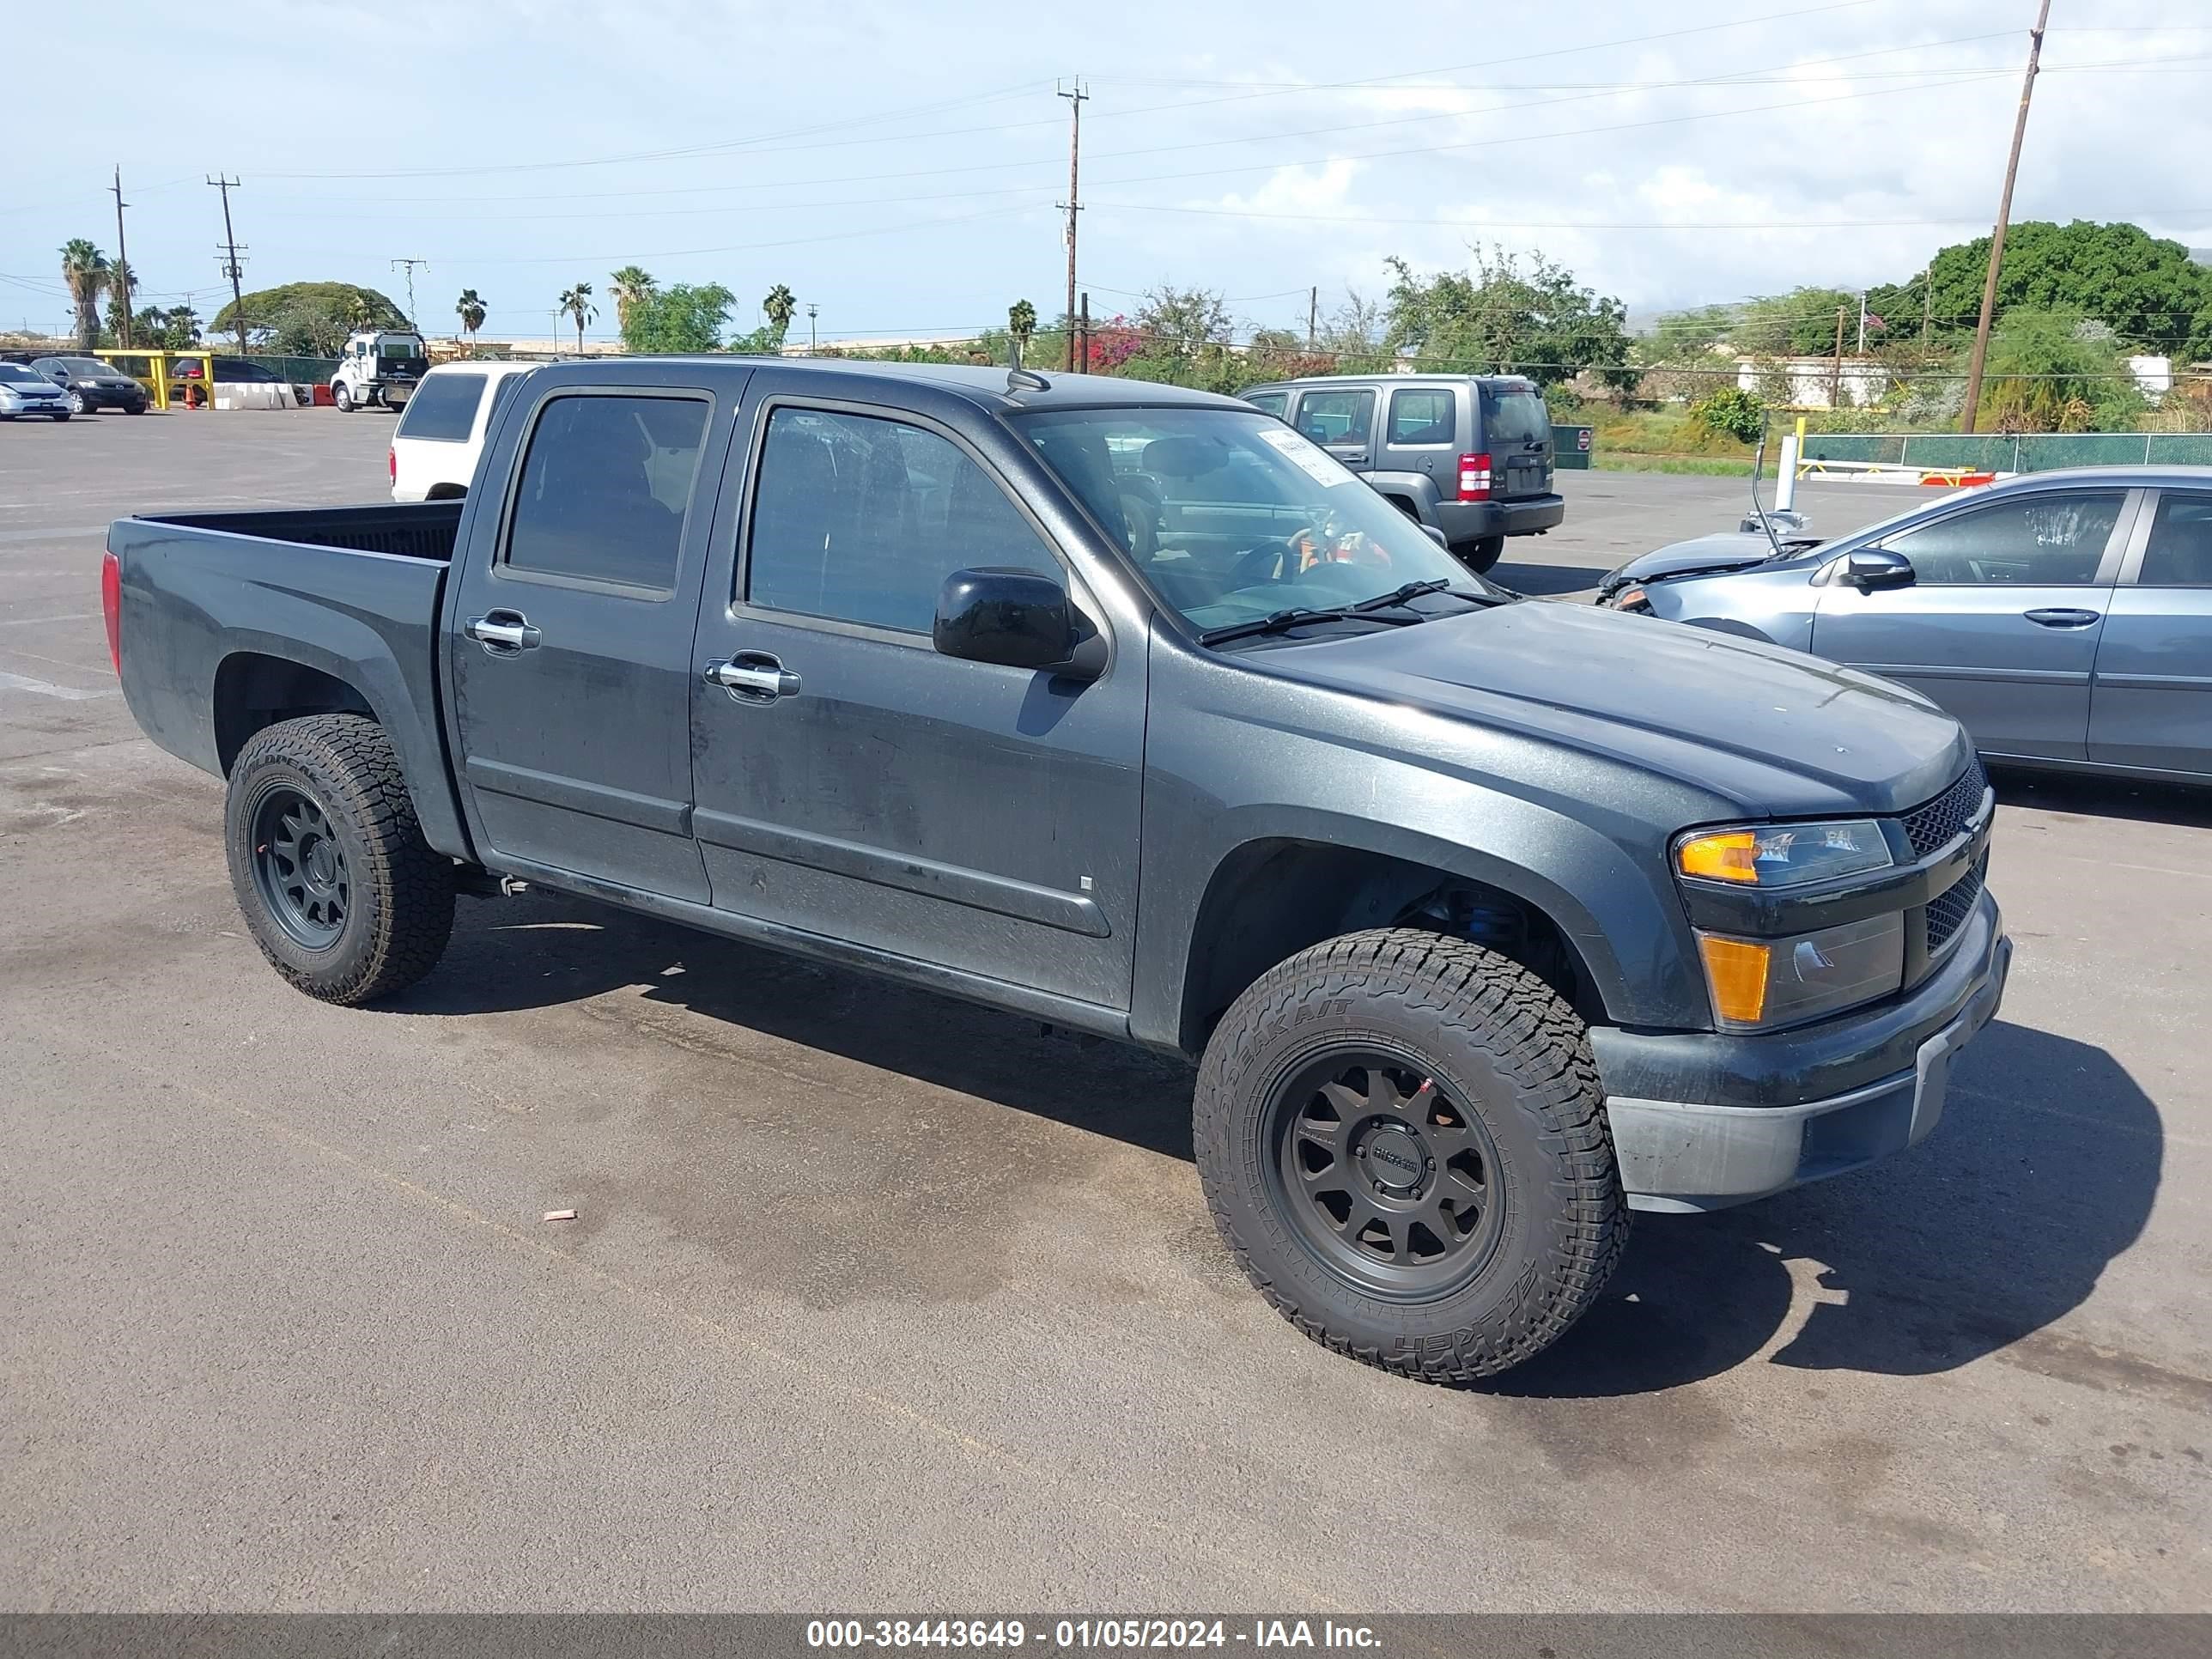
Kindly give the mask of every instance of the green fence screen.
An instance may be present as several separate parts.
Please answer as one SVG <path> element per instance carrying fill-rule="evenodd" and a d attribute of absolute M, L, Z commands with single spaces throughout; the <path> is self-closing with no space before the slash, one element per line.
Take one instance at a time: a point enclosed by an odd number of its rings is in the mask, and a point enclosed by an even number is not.
<path fill-rule="evenodd" d="M 1995 435 L 1808 434 L 1802 459 L 1947 469 L 2027 472 L 2085 465 L 2212 465 L 2212 434 L 2166 433 Z"/>
<path fill-rule="evenodd" d="M 1554 423 L 1552 428 L 1555 468 L 1587 470 L 1590 467 L 1595 429 L 1587 426 L 1562 425 Z"/>

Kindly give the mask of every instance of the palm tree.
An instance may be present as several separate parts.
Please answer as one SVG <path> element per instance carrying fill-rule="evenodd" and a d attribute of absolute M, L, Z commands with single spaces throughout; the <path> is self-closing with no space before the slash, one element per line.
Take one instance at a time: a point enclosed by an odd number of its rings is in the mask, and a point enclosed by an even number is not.
<path fill-rule="evenodd" d="M 574 319 L 576 329 L 579 356 L 583 354 L 583 332 L 586 324 L 599 314 L 590 300 L 593 291 L 591 283 L 580 282 L 561 295 L 556 307 L 556 315 L 565 314 Z"/>
<path fill-rule="evenodd" d="M 1025 299 L 1021 299 L 1010 307 L 1008 313 L 1008 331 L 1013 344 L 1014 367 L 1019 367 L 1028 343 L 1036 327 L 1037 315 L 1033 304 Z"/>
<path fill-rule="evenodd" d="M 79 348 L 88 352 L 98 347 L 100 326 L 97 302 L 109 279 L 110 267 L 106 258 L 89 240 L 76 237 L 60 248 L 62 274 L 75 307 Z"/>
<path fill-rule="evenodd" d="M 763 302 L 763 310 L 769 320 L 775 345 L 781 346 L 797 307 L 795 298 L 787 285 L 778 283 L 773 287 Z"/>
<path fill-rule="evenodd" d="M 107 283 L 109 328 L 119 344 L 126 344 L 136 286 L 135 273 L 125 259 L 119 258 L 110 263 Z"/>
<path fill-rule="evenodd" d="M 634 263 L 611 274 L 611 294 L 617 306 L 618 326 L 626 333 L 632 312 L 640 304 L 654 297 L 658 291 L 656 278 Z"/>
<path fill-rule="evenodd" d="M 487 307 L 475 289 L 469 288 L 464 289 L 458 298 L 455 309 L 465 330 L 470 337 L 470 349 L 472 356 L 476 349 L 476 336 L 487 315 Z"/>

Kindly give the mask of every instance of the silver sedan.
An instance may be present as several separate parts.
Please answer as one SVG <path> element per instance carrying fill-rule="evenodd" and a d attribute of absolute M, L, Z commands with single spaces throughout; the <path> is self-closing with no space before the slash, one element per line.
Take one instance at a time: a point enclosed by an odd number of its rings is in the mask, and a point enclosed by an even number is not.
<path fill-rule="evenodd" d="M 2212 467 L 2109 467 L 2038 473 L 1946 496 L 1834 542 L 1783 541 L 1779 558 L 1762 534 L 1729 533 L 1663 549 L 1621 566 L 1601 584 L 1598 604 L 1799 648 L 1904 684 L 1937 702 L 1966 725 L 1984 757 L 2033 765 L 2198 781 L 2212 780 Z"/>

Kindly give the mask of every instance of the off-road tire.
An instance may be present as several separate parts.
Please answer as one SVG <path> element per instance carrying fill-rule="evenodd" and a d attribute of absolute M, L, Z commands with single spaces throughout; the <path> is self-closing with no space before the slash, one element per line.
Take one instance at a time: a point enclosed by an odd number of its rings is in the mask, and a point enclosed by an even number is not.
<path fill-rule="evenodd" d="M 1506 539 L 1503 535 L 1488 537 L 1455 545 L 1451 551 L 1469 570 L 1478 574 L 1486 574 L 1500 562 Z"/>
<path fill-rule="evenodd" d="M 1348 934 L 1315 946 L 1271 969 L 1236 1000 L 1213 1033 L 1201 1060 L 1194 1101 L 1194 1144 L 1202 1186 L 1222 1237 L 1254 1285 L 1301 1331 L 1330 1349 L 1386 1370 L 1427 1381 L 1462 1384 L 1504 1371 L 1549 1347 L 1595 1301 L 1623 1250 L 1630 1226 L 1596 1067 L 1583 1024 L 1553 988 L 1516 963 L 1472 943 L 1409 928 Z M 1497 1161 L 1495 1241 L 1474 1278 L 1425 1301 L 1376 1295 L 1346 1277 L 1301 1231 L 1288 1206 L 1307 1200 L 1270 1177 L 1276 1104 L 1297 1074 L 1334 1050 L 1378 1047 L 1399 1054 L 1480 1118 Z"/>
<path fill-rule="evenodd" d="M 377 723 L 357 714 L 325 714 L 289 720 L 265 728 L 248 740 L 230 772 L 226 812 L 226 851 L 235 897 L 258 946 L 282 977 L 312 997 L 347 1006 L 368 1003 L 399 991 L 427 975 L 442 957 L 453 925 L 456 884 L 453 862 L 430 848 L 423 836 L 390 738 Z M 308 949 L 278 921 L 256 876 L 255 821 L 269 794 L 278 790 L 294 791 L 320 808 L 342 854 L 349 879 L 349 899 L 340 933 L 325 948 Z"/>

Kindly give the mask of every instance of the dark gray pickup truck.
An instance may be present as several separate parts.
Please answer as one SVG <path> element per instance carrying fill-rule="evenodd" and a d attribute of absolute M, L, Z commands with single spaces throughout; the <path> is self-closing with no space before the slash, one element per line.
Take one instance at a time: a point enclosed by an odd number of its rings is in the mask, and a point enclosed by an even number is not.
<path fill-rule="evenodd" d="M 1256 1285 L 1310 1336 L 1381 1367 L 1441 1381 L 1496 1373 L 1549 1346 L 1598 1295 L 1626 1240 L 1629 1209 L 1711 1209 L 1851 1169 L 1918 1140 L 1941 1114 L 1949 1060 L 1996 1008 L 2010 951 L 1983 880 L 1994 802 L 1960 726 L 1913 693 L 1780 649 L 1587 608 L 1524 601 L 1486 583 L 1303 435 L 1233 400 L 1097 378 L 720 358 L 617 360 L 534 370 L 498 414 L 465 502 L 127 519 L 112 527 L 103 581 L 112 646 L 132 714 L 164 748 L 228 780 L 227 851 L 237 900 L 268 959 L 302 991 L 341 1004 L 393 996 L 438 963 L 457 897 L 522 880 L 908 981 L 1066 1027 L 1194 1057 L 1199 1171 L 1222 1234 Z"/>

